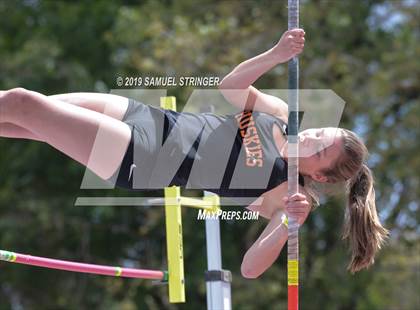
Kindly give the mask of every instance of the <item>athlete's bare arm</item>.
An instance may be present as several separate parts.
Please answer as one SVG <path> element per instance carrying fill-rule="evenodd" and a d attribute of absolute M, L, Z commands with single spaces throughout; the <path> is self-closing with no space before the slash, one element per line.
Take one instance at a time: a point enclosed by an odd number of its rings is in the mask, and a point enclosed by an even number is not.
<path fill-rule="evenodd" d="M 287 104 L 282 100 L 273 96 L 263 93 L 251 85 L 259 78 L 259 77 L 280 63 L 284 63 L 296 55 L 300 54 L 303 50 L 305 38 L 304 39 L 305 32 L 301 29 L 294 29 L 285 32 L 277 44 L 269 50 L 240 64 L 222 80 L 219 88 L 226 99 L 233 105 L 241 109 L 250 108 L 246 105 L 253 104 L 255 110 L 275 115 L 287 121 Z"/>
<path fill-rule="evenodd" d="M 286 226 L 282 222 L 282 216 L 286 213 L 297 218 L 301 226 L 304 223 L 310 211 L 312 202 L 310 197 L 306 192 L 303 187 L 300 187 L 299 194 L 291 197 L 291 201 L 286 201 L 282 198 L 287 196 L 287 182 L 285 182 L 270 191 L 265 193 L 257 200 L 255 204 L 251 204 L 248 209 L 260 211 L 260 215 L 269 219 L 269 223 L 259 237 L 246 253 L 242 261 L 241 270 L 242 275 L 247 278 L 256 278 L 266 271 L 275 261 L 278 257 L 288 237 L 288 231 Z"/>

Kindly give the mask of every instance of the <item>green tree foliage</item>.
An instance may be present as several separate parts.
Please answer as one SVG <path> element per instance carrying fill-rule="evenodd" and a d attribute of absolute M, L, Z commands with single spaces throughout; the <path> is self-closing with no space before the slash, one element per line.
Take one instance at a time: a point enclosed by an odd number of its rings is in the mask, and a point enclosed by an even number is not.
<path fill-rule="evenodd" d="M 350 257 L 345 244 L 340 240 L 345 200 L 342 195 L 326 198 L 301 229 L 301 309 L 419 309 L 419 263 L 418 213 L 419 203 L 419 125 L 419 2 L 414 0 L 386 1 L 331 1 L 301 0 L 301 23 L 307 34 L 306 48 L 301 57 L 301 88 L 332 89 L 347 102 L 340 126 L 357 131 L 365 140 L 371 153 L 369 163 L 375 173 L 378 208 L 383 222 L 391 231 L 391 239 L 371 269 L 351 276 L 345 269 Z M 107 92 L 116 87 L 116 76 L 217 76 L 221 78 L 240 62 L 273 46 L 287 26 L 287 1 L 197 1 L 193 0 L 129 1 L 17 1 L 0 1 L 0 89 L 20 86 L 47 94 L 81 91 Z M 159 269 L 166 267 L 164 218 L 162 208 L 96 207 L 73 207 L 77 196 L 134 195 L 123 191 L 79 190 L 84 171 L 82 167 L 43 143 L 1 138 L 0 143 L 0 210 L 1 248 L 42 256 Z M 205 305 L 205 243 L 203 223 L 196 221 L 196 211 L 184 210 L 184 233 L 186 268 L 187 304 L 174 306 L 168 303 L 166 287 L 139 280 L 126 280 L 83 275 L 0 263 L 0 309 L 203 309 Z M 234 309 L 279 309 L 287 307 L 286 253 L 258 280 L 243 279 L 239 273 L 242 256 L 264 227 L 265 220 L 254 222 L 222 221 L 223 254 L 224 268 L 232 270 L 234 279 L 232 288 Z M 276 68 L 258 80 L 256 86 L 260 88 L 287 88 L 287 71 L 285 65 Z M 181 104 L 187 101 L 193 88 L 169 88 Z"/>

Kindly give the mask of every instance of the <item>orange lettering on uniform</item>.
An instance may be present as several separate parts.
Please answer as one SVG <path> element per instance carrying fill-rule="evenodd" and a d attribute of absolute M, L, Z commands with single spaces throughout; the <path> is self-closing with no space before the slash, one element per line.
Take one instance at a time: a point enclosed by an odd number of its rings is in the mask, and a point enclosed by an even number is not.
<path fill-rule="evenodd" d="M 262 167 L 263 163 L 262 159 L 247 158 L 246 161 L 246 165 L 250 167 L 256 167 L 254 166 Z"/>
<path fill-rule="evenodd" d="M 241 121 L 239 124 L 239 128 L 241 129 L 245 129 L 251 127 L 249 126 L 254 126 L 255 123 L 254 122 L 252 119 L 250 119 L 246 121 Z"/>
<path fill-rule="evenodd" d="M 263 167 L 263 153 L 261 143 L 259 137 L 257 128 L 255 127 L 255 123 L 253 118 L 252 111 L 245 111 L 236 115 L 235 115 L 240 131 L 239 131 L 242 138 L 242 142 L 245 149 L 246 155 L 246 159 L 245 164 L 249 167 Z"/>
<path fill-rule="evenodd" d="M 248 138 L 244 138 L 243 142 L 246 146 L 247 145 L 251 143 L 261 144 L 260 143 L 260 141 L 257 135 L 253 135 L 255 136 L 252 136 Z"/>
<path fill-rule="evenodd" d="M 256 135 L 257 133 L 256 127 L 252 126 L 253 127 L 249 127 L 247 131 L 245 136 L 242 136 L 246 138 L 247 138 L 251 136 L 252 135 Z"/>
<path fill-rule="evenodd" d="M 248 154 L 251 156 L 258 158 L 262 158 L 262 150 L 254 151 L 254 152 L 249 150 L 248 148 L 249 153 L 248 151 Z"/>
<path fill-rule="evenodd" d="M 261 145 L 259 145 L 255 146 L 248 147 L 246 148 L 250 151 L 256 151 L 261 149 Z"/>

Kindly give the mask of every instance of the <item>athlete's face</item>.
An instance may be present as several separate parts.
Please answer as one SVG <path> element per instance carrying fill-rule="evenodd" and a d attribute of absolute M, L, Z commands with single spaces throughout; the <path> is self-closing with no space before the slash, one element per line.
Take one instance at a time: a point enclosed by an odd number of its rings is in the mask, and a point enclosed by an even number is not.
<path fill-rule="evenodd" d="M 310 176 L 313 179 L 319 182 L 326 182 L 327 178 L 320 172 L 324 169 L 330 168 L 339 157 L 342 151 L 342 134 L 339 128 L 328 127 L 328 128 L 307 129 L 299 133 L 299 153 L 300 157 L 299 162 L 299 169 L 300 173 Z"/>

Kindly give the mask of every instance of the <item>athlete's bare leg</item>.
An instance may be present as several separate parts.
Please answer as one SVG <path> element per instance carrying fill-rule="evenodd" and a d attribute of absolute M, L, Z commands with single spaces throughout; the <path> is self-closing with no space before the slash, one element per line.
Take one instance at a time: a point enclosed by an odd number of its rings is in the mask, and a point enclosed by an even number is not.
<path fill-rule="evenodd" d="M 43 140 L 32 132 L 26 129 L 16 125 L 9 123 L 0 123 L 0 137 L 12 138 L 25 139 L 34 140 L 44 142 Z"/>
<path fill-rule="evenodd" d="M 84 108 L 104 114 L 121 121 L 126 112 L 128 107 L 128 98 L 112 94 L 92 93 L 68 93 L 66 94 L 60 94 L 49 96 L 48 97 L 55 100 L 56 103 L 65 102 Z M 42 141 L 42 138 L 35 135 L 34 133 L 14 124 L 6 123 L 0 123 L 0 136 L 4 137 L 35 140 Z M 0 91 L 0 97 L 3 92 L 5 91 Z"/>
<path fill-rule="evenodd" d="M 128 98 L 116 95 L 111 94 L 95 93 L 87 93 L 72 93 L 53 95 L 48 97 L 53 99 L 66 102 L 84 108 L 101 113 L 121 121 L 125 114 L 128 107 Z"/>
<path fill-rule="evenodd" d="M 127 148 L 131 135 L 130 127 L 122 122 L 107 115 L 48 97 L 41 94 L 23 89 L 15 89 L 0 93 L 0 123 L 8 123 L 22 128 L 67 155 L 90 169 L 104 179 L 110 178 L 119 166 Z M 14 129 L 9 124 L 4 126 Z"/>

